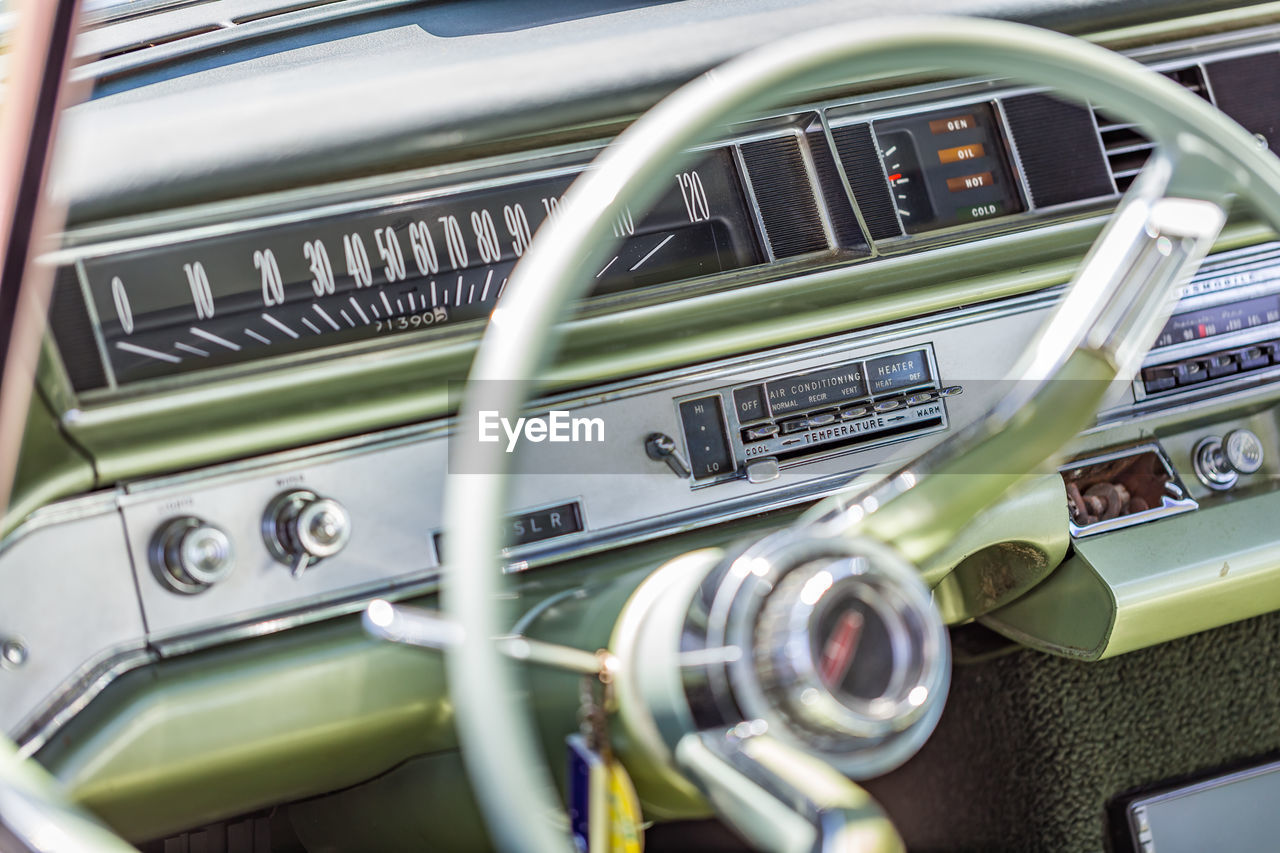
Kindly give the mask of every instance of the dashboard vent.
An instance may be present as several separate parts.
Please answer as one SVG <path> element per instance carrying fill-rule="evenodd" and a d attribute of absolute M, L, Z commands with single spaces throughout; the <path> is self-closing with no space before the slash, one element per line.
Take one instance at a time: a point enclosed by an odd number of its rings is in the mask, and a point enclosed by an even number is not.
<path fill-rule="evenodd" d="M 832 129 L 832 136 L 853 192 L 873 240 L 891 239 L 902 236 L 903 232 L 896 213 L 883 166 L 868 124 L 858 123 Z"/>
<path fill-rule="evenodd" d="M 1154 144 L 1136 129 L 1134 124 L 1116 120 L 1095 109 L 1095 116 L 1110 171 L 1119 192 L 1125 192 L 1146 163 Z M 1165 76 L 1207 101 L 1212 102 L 1201 68 L 1196 64 L 1179 69 L 1163 72 Z"/>
<path fill-rule="evenodd" d="M 1219 108 L 1249 131 L 1265 139 L 1273 153 L 1280 153 L 1280 53 L 1270 51 L 1263 53 L 1211 62 L 1205 66 Z"/>
<path fill-rule="evenodd" d="M 775 258 L 782 259 L 829 249 L 818 207 L 800 148 L 800 142 L 795 134 L 743 144 L 740 149 L 758 205 L 769 245 Z"/>
<path fill-rule="evenodd" d="M 1087 108 L 1040 92 L 1004 98 L 1002 102 L 1010 132 L 1021 162 L 1032 202 L 1037 209 L 1112 196 L 1114 191 L 1107 161 L 1094 129 L 1094 120 Z"/>
<path fill-rule="evenodd" d="M 812 158 L 823 200 L 839 247 L 860 254 L 867 254 L 868 247 L 842 179 L 821 121 L 814 119 L 805 131 L 805 139 Z"/>

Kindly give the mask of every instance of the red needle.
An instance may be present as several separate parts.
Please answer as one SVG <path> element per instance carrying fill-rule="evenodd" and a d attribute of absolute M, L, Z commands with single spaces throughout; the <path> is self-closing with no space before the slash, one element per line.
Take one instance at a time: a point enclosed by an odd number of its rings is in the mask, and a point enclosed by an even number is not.
<path fill-rule="evenodd" d="M 898 180 L 902 177 L 901 173 L 895 173 L 888 176 L 888 181 L 893 182 Z"/>
<path fill-rule="evenodd" d="M 864 621 L 862 615 L 856 611 L 850 609 L 840 619 L 824 646 L 820 663 L 820 674 L 825 683 L 832 686 L 839 684 L 848 672 L 856 651 Z"/>

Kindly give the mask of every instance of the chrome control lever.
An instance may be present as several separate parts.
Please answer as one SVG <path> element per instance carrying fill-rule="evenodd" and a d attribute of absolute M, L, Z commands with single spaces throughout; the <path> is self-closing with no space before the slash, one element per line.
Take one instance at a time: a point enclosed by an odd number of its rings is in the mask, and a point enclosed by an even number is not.
<path fill-rule="evenodd" d="M 437 611 L 415 607 L 398 605 L 379 599 L 368 604 L 362 616 L 362 626 L 368 634 L 380 640 L 441 651 L 457 646 L 464 638 L 461 627 Z M 617 666 L 614 656 L 605 651 L 594 652 L 528 638 L 521 635 L 508 635 L 494 639 L 497 648 L 511 660 L 583 675 L 599 675 L 612 672 Z"/>
<path fill-rule="evenodd" d="M 760 720 L 743 723 L 727 732 L 706 731 L 687 734 L 676 746 L 675 759 L 682 772 L 694 782 L 721 815 L 754 845 L 762 849 L 800 853 L 897 853 L 906 849 L 893 824 L 864 789 L 825 763 L 767 734 L 767 726 Z"/>

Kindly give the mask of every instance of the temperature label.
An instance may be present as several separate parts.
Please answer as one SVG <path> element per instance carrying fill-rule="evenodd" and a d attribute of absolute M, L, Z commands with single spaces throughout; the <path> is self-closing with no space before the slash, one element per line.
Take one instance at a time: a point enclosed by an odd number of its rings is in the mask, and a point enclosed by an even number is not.
<path fill-rule="evenodd" d="M 976 174 L 950 178 L 946 180 L 947 189 L 952 192 L 961 192 L 967 190 L 992 186 L 994 182 L 993 174 L 989 171 Z"/>

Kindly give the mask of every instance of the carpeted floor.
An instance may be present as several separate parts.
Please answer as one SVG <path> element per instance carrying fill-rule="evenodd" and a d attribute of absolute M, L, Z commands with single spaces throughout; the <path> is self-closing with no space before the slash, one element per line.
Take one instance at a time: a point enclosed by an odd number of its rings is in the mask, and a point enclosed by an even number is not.
<path fill-rule="evenodd" d="M 1068 853 L 1106 850 L 1106 802 L 1118 793 L 1263 757 L 1280 749 L 1280 616 L 1279 612 L 1099 663 L 1080 663 L 1022 650 L 980 663 L 956 665 L 946 711 L 935 734 L 917 757 L 897 771 L 867 785 L 891 813 L 913 851 L 1050 851 Z M 982 628 L 971 628 L 956 634 L 957 657 L 964 657 L 966 645 L 987 641 Z"/>

